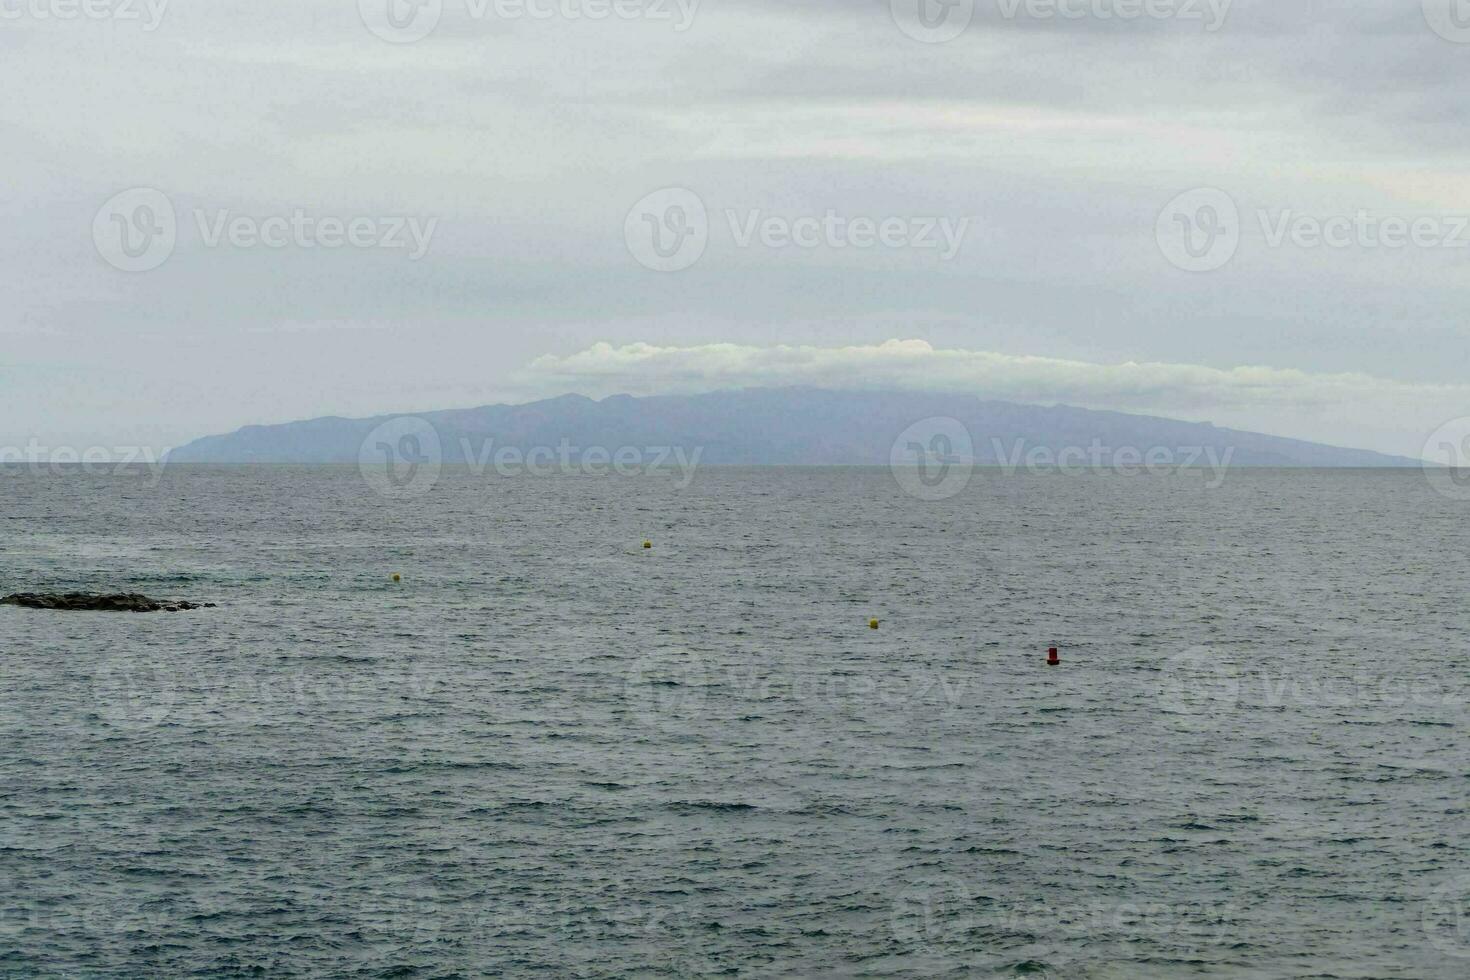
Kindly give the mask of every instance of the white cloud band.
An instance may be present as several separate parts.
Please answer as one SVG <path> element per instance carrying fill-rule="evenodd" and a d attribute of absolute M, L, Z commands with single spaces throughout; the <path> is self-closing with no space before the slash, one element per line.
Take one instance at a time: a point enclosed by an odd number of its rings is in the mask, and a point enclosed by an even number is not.
<path fill-rule="evenodd" d="M 1418 455 L 1424 436 L 1449 418 L 1470 413 L 1470 386 L 1407 383 L 1360 374 L 1326 374 L 1251 365 L 1226 369 L 1198 365 L 1138 362 L 1107 364 L 959 349 L 937 349 L 923 340 L 890 340 L 880 344 L 848 347 L 708 345 L 669 348 L 640 343 L 617 347 L 603 342 L 568 356 L 547 355 L 534 360 L 529 371 L 539 388 L 580 391 L 589 395 L 690 393 L 736 387 L 805 385 L 825 388 L 927 390 L 973 393 L 983 398 L 1151 413 L 1220 423 L 1302 438 L 1320 438 L 1325 429 L 1340 432 L 1343 420 L 1351 419 L 1370 435 L 1362 447 Z"/>

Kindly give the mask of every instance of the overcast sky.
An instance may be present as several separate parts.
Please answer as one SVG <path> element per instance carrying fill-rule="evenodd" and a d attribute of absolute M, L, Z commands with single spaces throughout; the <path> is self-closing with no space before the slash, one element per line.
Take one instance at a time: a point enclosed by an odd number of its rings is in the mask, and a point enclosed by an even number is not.
<path fill-rule="evenodd" d="M 0 296 L 0 445 L 163 447 L 251 423 L 456 407 L 566 393 L 694 391 L 732 385 L 934 386 L 1022 400 L 1139 410 L 1418 456 L 1431 431 L 1470 410 L 1470 3 L 1426 0 L 954 0 L 527 0 L 334 0 L 0 0 L 0 144 L 4 147 Z"/>

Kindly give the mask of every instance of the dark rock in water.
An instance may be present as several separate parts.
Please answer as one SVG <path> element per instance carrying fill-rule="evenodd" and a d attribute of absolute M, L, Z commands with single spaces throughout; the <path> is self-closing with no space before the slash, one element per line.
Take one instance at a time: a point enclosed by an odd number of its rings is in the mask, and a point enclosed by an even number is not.
<path fill-rule="evenodd" d="M 185 601 L 169 601 L 155 600 L 140 594 L 117 594 L 101 595 L 82 593 L 48 594 L 19 593 L 0 598 L 0 605 L 14 605 L 28 608 L 64 611 L 153 612 L 163 611 L 172 612 L 216 607 L 213 603 L 198 604 Z"/>

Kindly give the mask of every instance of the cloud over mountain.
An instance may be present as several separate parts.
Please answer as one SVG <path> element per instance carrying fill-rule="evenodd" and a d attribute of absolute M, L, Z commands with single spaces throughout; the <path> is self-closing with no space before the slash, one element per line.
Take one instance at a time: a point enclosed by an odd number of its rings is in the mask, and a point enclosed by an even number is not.
<path fill-rule="evenodd" d="M 1470 385 L 1410 384 L 1359 373 L 1326 374 L 1257 366 L 1224 369 L 1191 364 L 1144 362 L 1105 364 L 975 350 L 937 348 L 925 340 L 891 340 L 879 344 L 832 347 L 801 345 L 750 346 L 725 343 L 682 347 L 635 343 L 622 346 L 600 343 L 568 356 L 545 355 L 532 362 L 529 375 L 548 390 L 573 390 L 592 395 L 686 393 L 733 387 L 808 385 L 817 387 L 968 392 L 999 399 L 1156 413 L 1235 425 L 1257 425 L 1280 434 L 1309 439 L 1310 419 L 1353 420 L 1364 428 L 1392 420 L 1406 432 L 1426 435 L 1470 406 Z M 1417 455 L 1421 445 L 1410 436 L 1385 450 Z"/>

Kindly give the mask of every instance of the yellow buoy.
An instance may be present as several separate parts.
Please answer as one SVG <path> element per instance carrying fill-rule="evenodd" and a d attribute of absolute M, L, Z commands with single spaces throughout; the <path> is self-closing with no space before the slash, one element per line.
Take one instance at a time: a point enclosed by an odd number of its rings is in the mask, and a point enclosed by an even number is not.
<path fill-rule="evenodd" d="M 392 576 L 392 581 L 396 583 L 401 582 L 401 574 L 395 572 Z"/>
<path fill-rule="evenodd" d="M 643 541 L 643 548 L 646 550 L 652 548 L 652 541 Z"/>
<path fill-rule="evenodd" d="M 870 629 L 876 630 L 879 629 L 880 624 L 878 619 L 874 618 L 875 619 L 870 619 L 869 624 Z"/>

